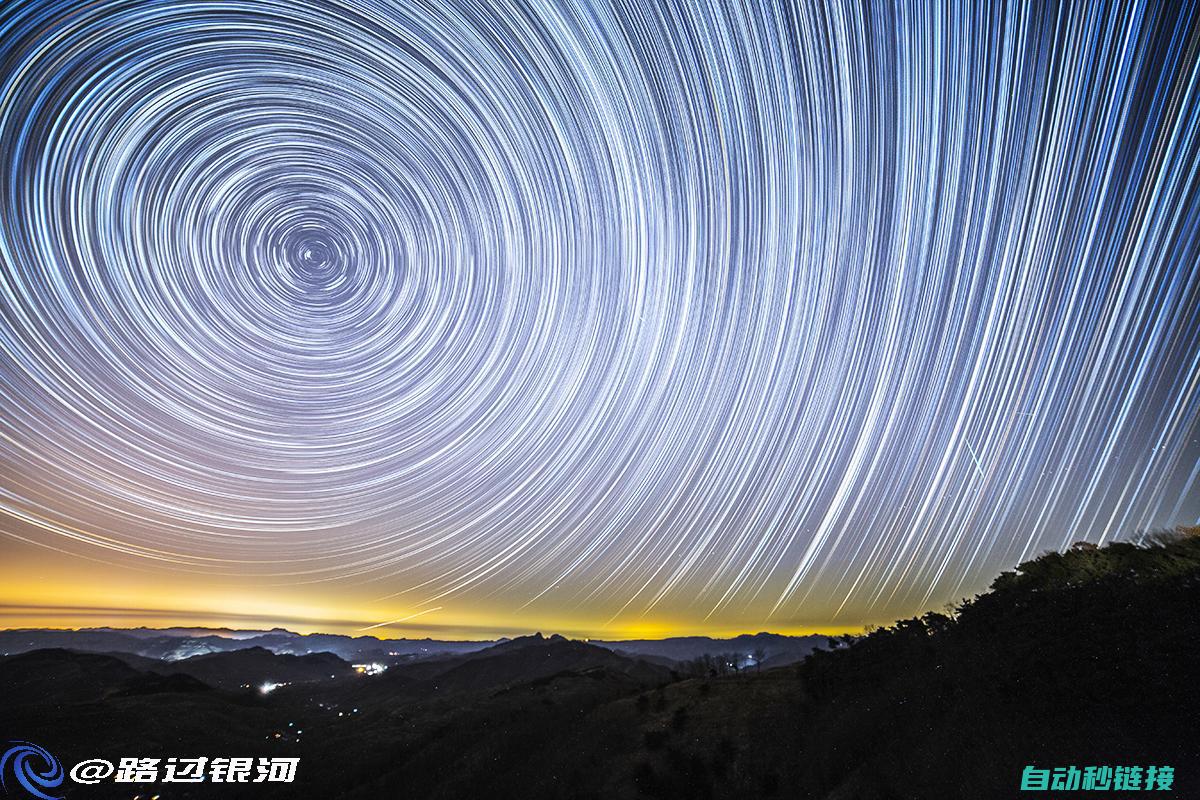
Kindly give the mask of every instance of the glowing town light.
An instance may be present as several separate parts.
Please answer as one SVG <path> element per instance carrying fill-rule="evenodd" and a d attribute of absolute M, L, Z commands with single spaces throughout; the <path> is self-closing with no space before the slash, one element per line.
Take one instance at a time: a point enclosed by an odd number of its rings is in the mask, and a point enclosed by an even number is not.
<path fill-rule="evenodd" d="M 353 664 L 352 667 L 357 673 L 367 675 L 379 675 L 387 669 L 386 665 L 378 663 L 365 663 L 363 664 Z"/>

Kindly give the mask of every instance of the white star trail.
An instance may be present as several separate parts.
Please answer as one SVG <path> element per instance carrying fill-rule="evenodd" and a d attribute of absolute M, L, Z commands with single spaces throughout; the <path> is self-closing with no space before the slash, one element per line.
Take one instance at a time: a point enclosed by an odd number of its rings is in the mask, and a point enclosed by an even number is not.
<path fill-rule="evenodd" d="M 750 625 L 886 618 L 979 590 L 996 572 L 1040 551 L 1198 520 L 1200 442 L 1200 20 L 1191 4 L 663 3 L 492 2 L 17 0 L 0 13 L 0 534 L 82 557 L 282 585 L 353 585 L 404 603 L 377 616 L 411 618 L 462 602 L 510 613 L 544 607 L 616 620 L 656 614 Z"/>

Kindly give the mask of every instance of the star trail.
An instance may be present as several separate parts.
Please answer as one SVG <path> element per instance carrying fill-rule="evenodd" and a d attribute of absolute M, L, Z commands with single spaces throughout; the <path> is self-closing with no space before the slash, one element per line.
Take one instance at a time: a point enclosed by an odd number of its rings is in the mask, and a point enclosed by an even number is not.
<path fill-rule="evenodd" d="M 197 612 L 218 593 L 253 593 L 263 618 L 352 614 L 365 625 L 491 625 L 511 630 L 547 620 L 581 631 L 845 629 L 930 608 L 983 589 L 997 572 L 1042 551 L 1200 520 L 1200 10 L 1187 4 L 995 4 L 448 2 L 17 0 L 0 11 L 0 543 L 10 604 L 25 577 L 74 606 L 111 606 L 116 585 L 144 580 L 150 606 L 175 592 Z"/>

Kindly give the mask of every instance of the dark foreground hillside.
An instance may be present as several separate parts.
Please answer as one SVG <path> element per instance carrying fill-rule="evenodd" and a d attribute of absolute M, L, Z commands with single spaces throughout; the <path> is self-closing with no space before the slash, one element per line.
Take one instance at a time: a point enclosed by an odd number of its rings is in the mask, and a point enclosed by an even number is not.
<path fill-rule="evenodd" d="M 933 613 L 855 638 L 847 638 L 795 665 L 692 678 L 696 665 L 642 661 L 590 644 L 536 635 L 481 650 L 403 664 L 371 677 L 351 674 L 335 655 L 307 661 L 263 652 L 169 663 L 134 657 L 46 649 L 0 660 L 7 705 L 0 709 L 0 736 L 40 743 L 68 764 L 90 757 L 220 755 L 301 756 L 295 784 L 75 786 L 67 797 L 191 797 L 652 798 L 805 797 L 856 800 L 903 798 L 1004 798 L 1046 796 L 1019 790 L 1022 766 L 1167 765 L 1176 769 L 1171 797 L 1200 797 L 1200 736 L 1196 735 L 1200 666 L 1200 531 L 1192 530 L 1143 544 L 1078 545 L 1066 553 L 1045 555 L 997 578 L 991 590 L 946 615 Z M 228 688 L 277 672 L 288 679 L 271 692 Z"/>
<path fill-rule="evenodd" d="M 1140 546 L 1120 542 L 1100 549 L 1080 543 L 1064 554 L 1048 554 L 996 579 L 991 591 L 960 607 L 953 618 L 933 613 L 875 632 L 840 651 L 813 655 L 797 673 L 806 698 L 801 749 L 807 755 L 804 786 L 815 795 L 841 785 L 854 786 L 851 797 L 1014 797 L 1021 765 L 1175 765 L 1175 797 L 1200 797 L 1200 736 L 1196 736 L 1200 689 L 1200 528 Z"/>

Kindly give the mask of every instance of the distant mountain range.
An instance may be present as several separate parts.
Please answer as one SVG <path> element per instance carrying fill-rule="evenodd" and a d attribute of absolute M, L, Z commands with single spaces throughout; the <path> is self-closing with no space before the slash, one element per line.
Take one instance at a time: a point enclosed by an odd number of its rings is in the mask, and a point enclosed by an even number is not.
<path fill-rule="evenodd" d="M 393 665 L 399 662 L 477 652 L 507 641 L 444 641 L 428 639 L 382 639 L 372 636 L 353 637 L 333 634 L 300 634 L 283 629 L 251 630 L 188 628 L 150 629 L 89 628 L 77 630 L 37 629 L 0 630 L 0 654 L 11 655 L 39 649 L 56 648 L 88 652 L 121 653 L 168 662 L 256 648 L 278 655 L 303 656 L 328 652 L 347 662 Z M 591 644 L 626 655 L 640 657 L 667 667 L 706 656 L 735 658 L 738 666 L 779 666 L 801 660 L 827 640 L 822 636 L 789 636 L 761 633 L 726 639 L 703 637 L 682 637 L 659 640 L 605 641 L 591 640 Z"/>

